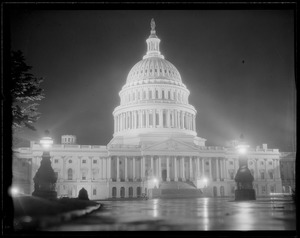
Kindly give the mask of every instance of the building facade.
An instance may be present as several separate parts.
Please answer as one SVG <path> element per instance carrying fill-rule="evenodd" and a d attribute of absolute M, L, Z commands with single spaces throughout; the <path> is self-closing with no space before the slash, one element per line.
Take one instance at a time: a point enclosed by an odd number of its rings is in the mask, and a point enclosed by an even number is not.
<path fill-rule="evenodd" d="M 238 164 L 239 156 L 234 146 L 222 147 L 209 147 L 205 145 L 206 139 L 197 136 L 196 125 L 197 110 L 189 102 L 189 91 L 183 82 L 180 74 L 174 65 L 165 59 L 160 50 L 160 39 L 156 36 L 155 23 L 152 19 L 150 35 L 146 41 L 148 50 L 142 60 L 135 64 L 129 72 L 126 82 L 119 94 L 121 103 L 113 110 L 114 128 L 113 137 L 107 146 L 76 145 L 76 136 L 70 135 L 63 135 L 61 144 L 54 144 L 51 150 L 51 156 L 52 166 L 58 177 L 57 190 L 59 196 L 65 196 L 76 197 L 83 186 L 88 192 L 90 199 L 96 199 L 138 197 L 144 193 L 151 197 L 155 196 L 157 191 L 172 185 L 176 184 L 177 188 L 189 185 L 202 192 L 203 196 L 234 196 L 235 184 L 234 178 L 239 166 Z M 249 168 L 254 177 L 254 186 L 257 196 L 266 196 L 272 193 L 282 193 L 282 184 L 280 172 L 280 153 L 278 149 L 268 149 L 265 143 L 262 148 L 249 149 L 247 156 Z M 30 148 L 18 148 L 14 156 L 21 161 L 25 161 L 31 169 L 27 174 L 29 191 L 33 191 L 32 179 L 40 165 L 42 149 L 38 143 L 31 142 Z"/>

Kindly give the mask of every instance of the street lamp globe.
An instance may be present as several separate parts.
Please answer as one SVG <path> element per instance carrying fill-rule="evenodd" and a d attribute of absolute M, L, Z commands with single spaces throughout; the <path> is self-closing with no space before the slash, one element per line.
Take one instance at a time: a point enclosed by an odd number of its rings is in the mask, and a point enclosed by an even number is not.
<path fill-rule="evenodd" d="M 42 146 L 44 150 L 49 150 L 51 147 L 53 143 L 53 141 L 51 137 L 43 137 L 40 141 L 40 143 Z"/>

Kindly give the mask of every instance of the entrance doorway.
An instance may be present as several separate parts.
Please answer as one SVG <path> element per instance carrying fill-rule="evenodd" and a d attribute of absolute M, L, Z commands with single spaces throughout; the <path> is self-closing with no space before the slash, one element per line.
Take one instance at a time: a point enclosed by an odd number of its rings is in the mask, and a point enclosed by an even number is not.
<path fill-rule="evenodd" d="M 214 186 L 213 189 L 213 196 L 216 197 L 217 197 L 217 187 Z"/>
<path fill-rule="evenodd" d="M 162 181 L 166 181 L 167 176 L 167 172 L 165 168 L 163 171 L 162 169 Z"/>

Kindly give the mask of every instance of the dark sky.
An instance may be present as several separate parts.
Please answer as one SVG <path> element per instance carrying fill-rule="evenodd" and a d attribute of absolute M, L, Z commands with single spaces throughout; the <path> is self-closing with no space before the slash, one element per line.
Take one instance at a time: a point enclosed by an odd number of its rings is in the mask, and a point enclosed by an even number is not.
<path fill-rule="evenodd" d="M 60 135 L 65 134 L 76 134 L 79 144 L 98 144 L 105 145 L 111 140 L 113 132 L 113 121 L 112 112 L 120 102 L 118 94 L 124 84 L 131 67 L 140 60 L 146 51 L 146 40 L 150 33 L 150 21 L 153 17 L 156 22 L 156 32 L 161 41 L 160 49 L 165 58 L 174 64 L 181 74 L 183 82 L 191 92 L 189 102 L 197 109 L 197 132 L 199 136 L 207 139 L 207 145 L 225 145 L 226 141 L 239 138 L 241 132 L 252 147 L 266 142 L 270 148 L 278 148 L 288 152 L 295 148 L 295 105 L 294 46 L 294 16 L 291 10 L 172 10 L 123 10 L 78 10 L 74 11 L 50 10 L 18 10 L 11 13 L 11 46 L 13 50 L 20 50 L 24 52 L 27 64 L 33 66 L 32 72 L 37 76 L 44 78 L 43 86 L 46 96 L 41 102 L 39 109 L 43 115 L 35 125 L 37 132 L 26 130 L 20 136 L 29 140 L 38 140 L 48 128 L 56 143 L 60 143 Z"/>

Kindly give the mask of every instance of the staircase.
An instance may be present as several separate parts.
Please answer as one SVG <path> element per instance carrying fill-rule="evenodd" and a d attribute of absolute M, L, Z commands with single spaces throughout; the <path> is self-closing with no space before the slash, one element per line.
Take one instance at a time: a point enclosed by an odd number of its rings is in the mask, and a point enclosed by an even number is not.
<path fill-rule="evenodd" d="M 196 186 L 191 182 L 177 182 L 171 181 L 169 182 L 163 182 L 161 183 L 159 188 L 160 190 L 160 197 L 163 198 L 193 198 L 202 197 L 203 194 L 201 190 L 196 188 Z"/>

